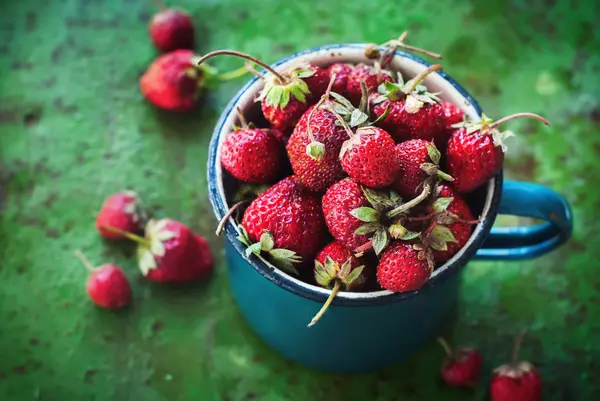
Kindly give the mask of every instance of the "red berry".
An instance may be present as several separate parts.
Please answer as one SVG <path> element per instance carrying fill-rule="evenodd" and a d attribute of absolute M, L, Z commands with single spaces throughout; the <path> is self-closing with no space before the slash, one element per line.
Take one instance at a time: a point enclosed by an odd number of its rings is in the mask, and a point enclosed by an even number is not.
<path fill-rule="evenodd" d="M 335 63 L 330 66 L 327 70 L 331 77 L 335 72 L 336 77 L 332 87 L 332 91 L 337 93 L 343 96 L 346 96 L 346 90 L 349 76 L 353 69 L 353 66 L 343 63 Z"/>
<path fill-rule="evenodd" d="M 424 180 L 431 176 L 420 167 L 425 163 L 431 163 L 431 161 L 427 147 L 432 145 L 429 142 L 419 139 L 415 139 L 400 143 L 396 147 L 399 169 L 397 177 L 392 186 L 395 191 L 402 197 L 406 199 L 410 199 L 416 196 L 421 192 L 421 188 Z"/>
<path fill-rule="evenodd" d="M 491 401 L 540 401 L 542 392 L 542 381 L 539 373 L 531 363 L 524 361 L 518 361 L 518 355 L 520 344 L 524 335 L 522 332 L 516 339 L 513 354 L 512 362 L 498 367 L 494 372 L 490 387 L 490 397 Z"/>
<path fill-rule="evenodd" d="M 347 92 L 346 93 L 347 97 L 354 105 L 358 105 L 360 103 L 362 96 L 361 81 L 364 81 L 368 92 L 367 94 L 376 93 L 379 85 L 384 81 L 394 82 L 394 80 L 390 73 L 384 70 L 377 71 L 375 67 L 364 64 L 359 64 L 354 67 L 348 76 L 348 79 L 346 88 Z"/>
<path fill-rule="evenodd" d="M 317 255 L 315 259 L 317 261 L 323 265 L 325 265 L 327 256 L 341 268 L 348 260 L 350 264 L 350 272 L 358 267 L 362 265 L 361 259 L 355 257 L 353 253 L 340 242 L 335 240 L 325 246 Z M 366 276 L 362 273 L 357 279 L 346 287 L 349 290 L 354 291 L 358 291 L 362 289 L 366 283 Z"/>
<path fill-rule="evenodd" d="M 203 70 L 194 63 L 194 53 L 189 50 L 176 50 L 159 57 L 151 64 L 140 80 L 140 90 L 147 100 L 157 107 L 170 111 L 183 112 L 193 109 L 200 97 L 204 75 Z"/>
<path fill-rule="evenodd" d="M 451 129 L 452 125 L 462 122 L 464 118 L 464 114 L 462 110 L 457 106 L 452 103 L 445 101 L 441 101 L 440 104 L 442 108 L 445 119 L 445 124 L 447 129 Z"/>
<path fill-rule="evenodd" d="M 460 348 L 452 350 L 448 344 L 443 338 L 438 339 L 447 352 L 448 356 L 441 369 L 441 376 L 445 383 L 451 386 L 462 387 L 474 387 L 477 383 L 481 374 L 483 359 L 478 350 L 474 348 Z"/>
<path fill-rule="evenodd" d="M 418 251 L 414 249 L 412 244 L 402 242 L 392 243 L 392 244 L 382 252 L 377 269 L 377 279 L 382 288 L 394 292 L 415 291 L 419 289 L 426 283 L 429 278 L 431 271 L 425 258 L 419 258 Z"/>
<path fill-rule="evenodd" d="M 355 235 L 355 231 L 365 223 L 350 214 L 353 210 L 361 207 L 368 206 L 369 202 L 364 194 L 360 185 L 357 181 L 351 178 L 345 178 L 331 186 L 326 192 L 322 199 L 322 206 L 326 224 L 332 236 L 343 244 L 348 248 L 353 250 L 369 241 L 369 238 L 365 235 Z"/>
<path fill-rule="evenodd" d="M 188 227 L 177 221 L 169 219 L 147 222 L 145 239 L 140 239 L 138 247 L 139 266 L 142 272 L 149 280 L 158 282 L 181 283 L 199 280 L 205 278 L 212 273 L 214 265 L 213 257 L 208 243 L 204 238 L 191 232 Z"/>
<path fill-rule="evenodd" d="M 459 221 L 447 225 L 457 242 L 446 242 L 447 250 L 443 251 L 433 250 L 433 255 L 436 263 L 444 263 L 457 253 L 461 249 L 465 246 L 471 234 L 473 228 L 473 224 Z M 438 197 L 453 198 L 446 210 L 461 220 L 468 221 L 473 221 L 474 217 L 468 205 L 459 193 L 456 192 L 451 186 L 444 184 L 440 184 L 437 189 L 438 193 Z"/>
<path fill-rule="evenodd" d="M 394 141 L 386 131 L 376 127 L 364 127 L 358 129 L 353 137 L 346 141 L 343 146 L 340 154 L 342 167 L 350 177 L 354 178 L 362 184 L 372 188 L 382 188 L 390 185 L 395 179 L 398 172 L 398 166 L 397 155 Z"/>
<path fill-rule="evenodd" d="M 242 222 L 252 242 L 259 242 L 263 232 L 268 231 L 274 239 L 274 247 L 286 249 L 297 253 L 306 264 L 312 261 L 322 245 L 326 233 L 323 216 L 320 206 L 321 200 L 319 195 L 310 191 L 301 184 L 297 177 L 291 176 L 282 180 L 258 196 L 245 211 Z"/>
<path fill-rule="evenodd" d="M 132 191 L 124 191 L 109 196 L 104 202 L 97 216 L 95 225 L 100 235 L 108 239 L 123 239 L 124 235 L 102 228 L 105 227 L 112 227 L 123 231 L 132 232 L 136 232 L 140 230 L 140 217 L 138 209 L 139 203 L 139 199 L 136 193 Z"/>
<path fill-rule="evenodd" d="M 121 308 L 129 304 L 131 300 L 131 288 L 128 278 L 120 268 L 112 264 L 104 264 L 98 267 L 94 267 L 84 255 L 80 251 L 76 251 L 76 255 L 90 272 L 86 285 L 86 290 L 89 297 L 95 304 L 103 308 L 110 309 L 116 309 Z"/>
<path fill-rule="evenodd" d="M 282 143 L 269 129 L 256 129 L 244 128 L 230 133 L 223 144 L 221 152 L 221 164 L 230 174 L 241 181 L 253 183 L 266 183 L 271 182 L 277 178 L 281 171 L 282 166 L 285 161 Z"/>
<path fill-rule="evenodd" d="M 342 127 L 336 125 L 336 119 L 333 113 L 322 108 L 317 109 L 311 114 L 315 106 L 311 106 L 304 114 L 298 123 L 291 136 L 286 147 L 288 156 L 294 172 L 302 184 L 311 190 L 319 192 L 324 191 L 330 186 L 345 175 L 339 160 L 339 155 L 342 145 L 348 136 Z M 314 139 L 324 145 L 325 149 L 323 156 L 317 161 L 307 154 L 307 147 L 311 142 L 308 125 L 309 116 L 310 118 L 310 125 Z"/>
<path fill-rule="evenodd" d="M 166 9 L 156 14 L 152 19 L 149 26 L 150 36 L 156 48 L 163 52 L 167 52 L 179 49 L 192 49 L 194 46 L 194 25 L 189 15 L 183 11 L 175 9 Z"/>

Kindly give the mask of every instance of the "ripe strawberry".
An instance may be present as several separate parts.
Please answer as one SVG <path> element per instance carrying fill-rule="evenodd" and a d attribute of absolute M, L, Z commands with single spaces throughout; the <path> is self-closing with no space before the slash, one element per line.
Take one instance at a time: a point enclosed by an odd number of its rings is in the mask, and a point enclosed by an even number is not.
<path fill-rule="evenodd" d="M 282 167 L 285 161 L 285 157 L 282 143 L 270 129 L 251 128 L 245 127 L 233 132 L 226 138 L 221 151 L 221 164 L 232 176 L 242 181 L 252 183 L 266 183 L 274 181 L 279 176 Z"/>
<path fill-rule="evenodd" d="M 367 278 L 363 271 L 365 267 L 361 265 L 361 261 L 357 258 L 339 241 L 333 241 L 324 247 L 318 254 L 315 261 L 315 265 L 314 274 L 317 284 L 325 288 L 331 288 L 332 292 L 322 307 L 307 326 L 312 327 L 324 314 L 339 291 L 344 289 L 348 291 L 357 291 L 363 288 L 367 282 Z"/>
<path fill-rule="evenodd" d="M 439 337 L 438 340 L 446 352 L 447 358 L 442 367 L 441 372 L 442 379 L 450 386 L 461 387 L 474 387 L 477 383 L 481 374 L 483 359 L 478 350 L 474 348 L 460 348 L 453 350 L 444 338 Z"/>
<path fill-rule="evenodd" d="M 119 267 L 111 264 L 104 264 L 98 267 L 94 267 L 84 255 L 80 251 L 76 251 L 76 255 L 88 270 L 90 274 L 86 284 L 86 290 L 89 297 L 95 304 L 103 308 L 110 309 L 116 309 L 121 308 L 129 304 L 131 300 L 131 288 L 127 277 Z"/>
<path fill-rule="evenodd" d="M 435 241 L 442 245 L 437 249 L 433 248 L 433 256 L 437 264 L 444 263 L 465 246 L 472 232 L 472 226 L 475 221 L 469 207 L 460 194 L 455 191 L 451 186 L 445 184 L 441 184 L 436 188 L 437 198 L 432 207 L 431 211 L 437 214 L 435 225 L 436 225 L 435 231 L 440 235 L 440 229 L 449 231 L 450 235 L 446 232 L 442 234 L 442 238 L 449 237 L 444 241 Z"/>
<path fill-rule="evenodd" d="M 335 63 L 328 67 L 327 71 L 330 77 L 335 73 L 336 77 L 332 87 L 332 91 L 337 93 L 343 96 L 346 96 L 346 90 L 349 76 L 353 69 L 353 66 L 343 63 Z"/>
<path fill-rule="evenodd" d="M 446 165 L 446 170 L 455 178 L 454 187 L 464 193 L 470 192 L 482 185 L 488 180 L 494 177 L 502 168 L 506 146 L 503 141 L 514 134 L 510 131 L 501 132 L 496 128 L 503 123 L 518 118 L 533 118 L 549 126 L 549 122 L 540 116 L 530 113 L 518 113 L 501 119 L 494 122 L 483 113 L 481 122 L 476 123 L 468 122 L 457 124 L 457 128 L 452 134 L 448 142 Z"/>
<path fill-rule="evenodd" d="M 140 90 L 147 100 L 157 107 L 167 110 L 178 112 L 184 112 L 193 109 L 202 92 L 203 83 L 205 79 L 205 69 L 198 68 L 194 62 L 195 54 L 189 50 L 176 50 L 159 57 L 151 64 L 140 80 Z"/>
<path fill-rule="evenodd" d="M 167 52 L 179 49 L 192 49 L 194 46 L 194 25 L 190 17 L 186 12 L 176 9 L 165 9 L 154 15 L 150 23 L 149 30 L 151 38 L 156 48 L 163 52 Z"/>
<path fill-rule="evenodd" d="M 264 82 L 264 87 L 256 101 L 261 101 L 261 108 L 266 119 L 271 123 L 272 127 L 286 133 L 293 128 L 309 106 L 310 102 L 314 101 L 324 94 L 329 80 L 329 75 L 327 71 L 316 66 L 308 64 L 297 67 L 289 71 L 281 73 L 254 57 L 240 52 L 228 50 L 219 50 L 208 53 L 199 59 L 198 64 L 218 55 L 230 55 L 245 59 L 259 65 L 267 70 L 270 74 L 263 78 Z"/>
<path fill-rule="evenodd" d="M 394 140 L 391 137 L 386 131 L 376 127 L 362 127 L 357 129 L 356 133 L 348 140 L 343 145 L 340 153 L 341 165 L 348 175 L 358 181 L 362 184 L 372 188 L 382 188 L 390 185 L 396 178 L 398 171 L 398 163 Z"/>
<path fill-rule="evenodd" d="M 394 82 L 395 80 L 388 71 L 382 70 L 372 66 L 361 63 L 354 67 L 348 76 L 346 87 L 346 96 L 354 105 L 358 105 L 360 103 L 362 96 L 361 81 L 363 81 L 369 94 L 376 92 L 379 85 L 383 82 Z"/>
<path fill-rule="evenodd" d="M 212 273 L 214 265 L 212 253 L 206 240 L 201 236 L 195 234 L 185 225 L 177 221 L 169 219 L 163 219 L 156 221 L 152 220 L 146 225 L 145 238 L 129 236 L 138 243 L 138 255 L 140 271 L 150 280 L 156 282 L 183 283 L 203 279 Z"/>
<path fill-rule="evenodd" d="M 524 361 L 518 361 L 518 351 L 524 335 L 522 333 L 517 337 L 513 354 L 512 362 L 501 366 L 494 371 L 490 387 L 490 397 L 491 401 L 538 401 L 541 399 L 542 387 L 542 381 L 539 373 L 531 363 Z"/>
<path fill-rule="evenodd" d="M 97 216 L 95 225 L 100 235 L 108 239 L 123 239 L 124 237 L 120 234 L 103 229 L 102 226 L 109 226 L 117 228 L 124 231 L 133 232 L 138 232 L 140 228 L 141 219 L 139 207 L 140 201 L 136 193 L 132 191 L 124 191 L 109 196 L 104 202 Z"/>
<path fill-rule="evenodd" d="M 382 288 L 394 292 L 415 291 L 419 289 L 426 283 L 430 276 L 431 270 L 426 259 L 420 257 L 418 250 L 412 244 L 403 242 L 395 242 L 382 252 L 379 263 L 377 267 L 377 279 Z"/>
<path fill-rule="evenodd" d="M 302 184 L 311 190 L 319 192 L 324 191 L 330 186 L 345 175 L 339 160 L 339 154 L 343 143 L 348 137 L 343 127 L 336 125 L 336 116 L 325 107 L 320 107 L 316 105 L 310 107 L 304 114 L 296 126 L 286 146 L 287 152 L 293 171 Z M 310 154 L 306 149 L 310 144 L 317 142 L 323 145 L 320 152 Z"/>
<path fill-rule="evenodd" d="M 371 109 L 374 116 L 378 118 L 388 113 L 387 117 L 380 123 L 380 127 L 388 131 L 397 143 L 412 139 L 421 139 L 429 141 L 433 141 L 437 144 L 445 144 L 450 133 L 446 130 L 446 121 L 443 108 L 438 102 L 440 101 L 436 94 L 428 92 L 426 87 L 421 84 L 422 80 L 432 72 L 441 70 L 441 65 L 432 65 L 404 85 L 401 81 L 399 84 L 387 83 L 380 88 L 381 94 L 374 94 L 370 96 Z"/>
<path fill-rule="evenodd" d="M 457 106 L 450 102 L 445 101 L 441 101 L 440 103 L 442 107 L 445 119 L 445 125 L 447 129 L 451 129 L 451 125 L 457 124 L 463 122 L 465 116 L 462 110 Z"/>
<path fill-rule="evenodd" d="M 439 170 L 439 163 L 441 155 L 434 144 L 421 139 L 415 139 L 400 143 L 395 147 L 398 158 L 398 163 L 399 169 L 392 186 L 398 193 L 401 197 L 411 199 L 418 195 L 425 180 L 431 177 L 452 181 L 452 177 Z"/>
<path fill-rule="evenodd" d="M 339 241 L 349 249 L 355 249 L 369 241 L 369 238 L 365 235 L 356 235 L 355 231 L 361 227 L 364 223 L 360 220 L 351 214 L 352 211 L 361 207 L 365 207 L 369 205 L 369 201 L 364 194 L 360 184 L 355 180 L 351 178 L 345 178 L 329 187 L 322 199 L 322 207 L 326 224 L 332 236 Z"/>
<path fill-rule="evenodd" d="M 261 250 L 267 252 L 275 264 L 285 270 L 292 271 L 292 263 L 299 263 L 298 256 L 306 263 L 313 260 L 322 245 L 326 233 L 323 216 L 320 206 L 320 197 L 303 186 L 298 178 L 293 175 L 280 181 L 269 189 L 258 196 L 245 211 L 242 221 L 243 228 L 240 240 L 249 246 L 248 253 L 260 254 Z"/>

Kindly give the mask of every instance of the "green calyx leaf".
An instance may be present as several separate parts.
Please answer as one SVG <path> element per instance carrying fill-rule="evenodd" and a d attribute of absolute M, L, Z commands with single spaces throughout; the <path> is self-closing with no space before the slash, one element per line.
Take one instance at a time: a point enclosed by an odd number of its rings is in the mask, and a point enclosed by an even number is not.
<path fill-rule="evenodd" d="M 428 153 L 429 157 L 434 164 L 439 165 L 440 160 L 441 158 L 441 154 L 437 148 L 433 143 L 427 143 L 426 146 Z"/>
<path fill-rule="evenodd" d="M 387 97 L 383 95 L 379 95 L 371 100 L 371 103 L 377 105 L 375 104 L 379 104 L 389 99 Z"/>
<path fill-rule="evenodd" d="M 341 277 L 343 283 L 348 287 L 352 286 L 352 284 L 358 280 L 362 273 L 365 267 L 361 265 L 352 270 L 350 273 L 343 277 Z M 350 268 L 350 262 L 345 262 L 348 264 L 348 268 Z"/>
<path fill-rule="evenodd" d="M 337 277 L 337 269 L 331 267 L 331 262 L 334 262 L 327 256 L 325 265 L 316 260 L 315 261 L 315 267 L 314 271 L 315 275 L 315 279 L 319 285 L 325 288 L 328 288 L 333 280 Z"/>
<path fill-rule="evenodd" d="M 405 98 L 406 94 L 402 85 L 402 84 L 386 81 L 380 84 L 378 88 L 378 92 L 386 98 L 392 100 L 400 100 Z"/>
<path fill-rule="evenodd" d="M 354 233 L 354 235 L 364 235 L 377 231 L 380 227 L 380 223 L 376 222 L 371 222 L 373 223 L 367 223 L 358 228 Z"/>
<path fill-rule="evenodd" d="M 454 198 L 452 197 L 440 197 L 435 200 L 432 205 L 432 208 L 435 213 L 441 213 L 447 210 L 448 206 L 450 205 Z"/>
<path fill-rule="evenodd" d="M 507 138 L 515 136 L 513 132 L 508 130 L 502 132 L 497 129 L 492 129 L 491 132 L 492 137 L 494 145 L 497 147 L 501 147 L 502 151 L 502 152 L 506 152 L 507 148 L 506 144 L 504 143 Z"/>
<path fill-rule="evenodd" d="M 411 114 L 415 114 L 416 113 L 423 107 L 424 103 L 424 102 L 411 94 L 406 97 L 405 105 L 405 109 L 407 113 Z"/>
<path fill-rule="evenodd" d="M 360 207 L 351 211 L 350 214 L 354 217 L 361 221 L 368 223 L 377 222 L 379 218 L 379 214 L 375 209 L 368 207 Z"/>
<path fill-rule="evenodd" d="M 374 209 L 381 213 L 386 210 L 394 207 L 400 204 L 402 200 L 396 192 L 390 191 L 388 195 L 381 191 L 376 191 L 369 188 L 363 186 L 362 189 L 365 196 Z"/>
<path fill-rule="evenodd" d="M 336 101 L 347 109 L 349 110 L 353 110 L 355 108 L 350 101 L 343 96 L 337 93 L 332 91 L 330 94 Z"/>
<path fill-rule="evenodd" d="M 445 211 L 441 213 L 436 217 L 436 222 L 439 224 L 445 225 L 449 225 L 455 223 L 459 218 L 460 217 L 455 214 L 451 213 L 447 211 Z"/>
<path fill-rule="evenodd" d="M 247 256 L 248 258 L 251 254 L 260 255 L 260 253 L 262 249 L 260 242 L 252 244 L 245 250 L 246 257 Z"/>
<path fill-rule="evenodd" d="M 299 69 L 295 70 L 292 72 L 292 76 L 299 78 L 307 78 L 312 76 L 316 73 L 316 69 L 312 68 L 307 68 L 305 69 Z"/>
<path fill-rule="evenodd" d="M 427 173 L 428 175 L 432 175 L 437 173 L 439 169 L 437 164 L 429 163 L 423 163 L 420 165 L 420 169 Z"/>
<path fill-rule="evenodd" d="M 452 125 L 451 128 L 465 128 L 468 135 L 480 131 L 483 135 L 489 131 L 489 127 L 494 121 L 488 117 L 485 113 L 482 113 L 481 120 L 482 121 L 476 122 L 466 119 L 463 121 Z"/>
<path fill-rule="evenodd" d="M 280 248 L 276 248 L 269 251 L 268 255 L 273 263 L 275 265 L 285 272 L 293 274 L 297 276 L 298 274 L 297 270 L 295 269 L 294 265 L 302 262 L 302 258 L 294 252 L 286 249 Z"/>
<path fill-rule="evenodd" d="M 411 240 L 417 238 L 422 234 L 418 232 L 407 231 L 403 236 L 398 239 L 405 241 Z"/>
<path fill-rule="evenodd" d="M 349 122 L 350 127 L 356 127 L 360 126 L 366 122 L 368 121 L 368 115 L 362 112 L 358 109 L 354 109 L 351 114 L 350 119 L 350 124 Z"/>
<path fill-rule="evenodd" d="M 375 120 L 369 125 L 374 126 L 376 125 L 387 118 L 389 116 L 390 112 L 390 108 L 389 104 L 388 104 L 383 114 L 381 115 Z"/>
<path fill-rule="evenodd" d="M 247 231 L 243 225 L 239 224 L 238 227 L 239 233 L 237 237 L 238 240 L 243 244 L 247 246 L 247 247 L 251 245 L 251 241 L 249 238 Z"/>
<path fill-rule="evenodd" d="M 453 234 L 449 228 L 445 226 L 440 224 L 436 224 L 427 238 L 429 246 L 434 249 L 440 251 L 447 251 L 447 242 L 457 242 Z"/>
<path fill-rule="evenodd" d="M 323 143 L 316 141 L 311 141 L 306 147 L 306 154 L 312 159 L 318 162 L 320 162 L 324 156 L 325 154 L 325 146 Z"/>
<path fill-rule="evenodd" d="M 388 246 L 389 240 L 387 233 L 385 229 L 381 228 L 382 229 L 377 230 L 373 236 L 372 240 L 373 244 L 373 248 L 377 256 L 378 255 Z"/>
<path fill-rule="evenodd" d="M 265 99 L 267 106 L 277 107 L 283 109 L 288 105 L 290 96 L 294 96 L 299 101 L 306 104 L 306 95 L 311 93 L 305 81 L 297 77 L 292 78 L 289 83 L 283 84 L 278 82 L 276 77 L 272 76 L 268 76 L 265 80 L 265 85 L 259 96 L 256 100 L 261 101 Z"/>
<path fill-rule="evenodd" d="M 442 179 L 450 182 L 454 181 L 454 178 L 448 174 L 440 170 L 437 170 L 435 174 Z"/>
<path fill-rule="evenodd" d="M 267 252 L 271 251 L 274 247 L 275 243 L 273 237 L 270 233 L 269 231 L 265 230 L 261 236 L 259 241 L 260 243 L 261 250 Z"/>

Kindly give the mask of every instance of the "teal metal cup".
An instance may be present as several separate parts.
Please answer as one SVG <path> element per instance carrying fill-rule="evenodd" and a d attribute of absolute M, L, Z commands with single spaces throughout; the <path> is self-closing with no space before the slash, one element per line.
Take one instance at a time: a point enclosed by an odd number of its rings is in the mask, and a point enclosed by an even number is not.
<path fill-rule="evenodd" d="M 504 181 L 501 173 L 470 195 L 468 200 L 474 214 L 481 217 L 466 246 L 433 273 L 427 284 L 418 291 L 402 293 L 383 291 L 364 293 L 340 292 L 324 317 L 315 326 L 308 328 L 307 324 L 326 300 L 330 291 L 303 282 L 262 262 L 254 256 L 245 256 L 244 247 L 236 238 L 238 232 L 230 221 L 225 227 L 225 250 L 231 288 L 237 304 L 251 327 L 265 342 L 291 360 L 324 371 L 369 372 L 406 359 L 437 334 L 439 328 L 457 301 L 461 269 L 472 259 L 517 260 L 533 258 L 551 251 L 562 244 L 571 236 L 572 216 L 569 205 L 563 197 L 548 188 L 532 183 Z M 225 109 L 215 128 L 209 149 L 208 176 L 210 198 L 216 218 L 220 220 L 231 206 L 226 196 L 233 180 L 221 169 L 219 148 L 237 121 L 236 110 L 238 106 L 246 116 L 259 116 L 260 110 L 254 101 L 263 84 L 255 78 L 241 89 Z M 339 44 L 311 49 L 291 56 L 274 64 L 274 68 L 284 70 L 302 61 L 324 66 L 337 62 L 368 62 L 364 56 L 365 44 Z M 442 92 L 441 97 L 458 105 L 473 119 L 479 118 L 481 110 L 475 100 L 456 82 L 442 72 L 429 75 L 425 83 L 431 91 Z M 391 66 L 407 76 L 413 76 L 429 66 L 423 59 L 398 51 Z M 518 227 L 492 227 L 498 214 L 533 217 L 545 221 L 539 225 Z"/>

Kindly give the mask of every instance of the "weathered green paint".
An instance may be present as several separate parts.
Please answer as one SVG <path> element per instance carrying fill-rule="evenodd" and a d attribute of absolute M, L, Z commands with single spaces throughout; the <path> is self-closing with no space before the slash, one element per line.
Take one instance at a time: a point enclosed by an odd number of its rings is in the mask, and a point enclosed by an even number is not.
<path fill-rule="evenodd" d="M 174 116 L 151 109 L 138 93 L 137 79 L 155 54 L 146 35 L 146 21 L 154 10 L 152 2 L 141 0 L 3 1 L 0 7 L 0 178 L 2 183 L 0 229 L 0 400 L 20 400 L 287 400 L 484 400 L 485 383 L 473 392 L 449 389 L 439 383 L 438 371 L 443 351 L 434 343 L 409 362 L 370 376 L 323 375 L 289 363 L 263 345 L 246 327 L 230 296 L 221 254 L 221 243 L 211 235 L 214 223 L 206 196 L 205 161 L 208 141 L 218 114 L 242 82 L 228 83 L 209 95 L 200 111 L 187 116 Z M 596 377 L 600 370 L 600 285 L 599 192 L 600 112 L 600 38 L 595 27 L 600 15 L 594 0 L 580 0 L 576 6 L 566 1 L 341 1 L 204 1 L 180 0 L 200 25 L 199 51 L 233 47 L 272 61 L 304 48 L 343 41 L 381 42 L 411 27 L 410 42 L 446 54 L 445 69 L 472 92 L 492 118 L 516 111 L 539 112 L 554 123 L 550 129 L 526 122 L 511 125 L 519 135 L 510 142 L 507 176 L 546 184 L 565 194 L 575 207 L 575 236 L 565 248 L 531 263 L 473 263 L 466 269 L 461 301 L 454 322 L 444 333 L 456 342 L 477 344 L 484 352 L 488 369 L 507 359 L 513 334 L 524 328 L 530 331 L 522 353 L 540 368 L 546 381 L 544 400 L 599 400 L 600 390 Z M 204 285 L 181 290 L 153 285 L 140 278 L 130 247 L 101 241 L 93 229 L 93 215 L 106 195 L 126 187 L 135 188 L 158 213 L 182 220 L 210 238 L 220 263 L 216 276 Z M 86 272 L 71 253 L 79 247 L 96 263 L 113 262 L 123 266 L 134 284 L 134 303 L 130 309 L 115 314 L 93 307 L 83 293 Z M 224 59 L 214 62 L 224 69 L 238 67 L 238 60 Z M 501 220 L 509 225 L 520 220 L 508 217 Z"/>

